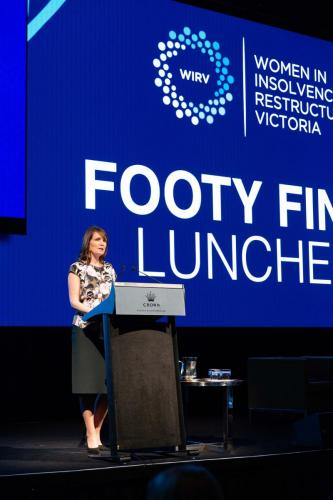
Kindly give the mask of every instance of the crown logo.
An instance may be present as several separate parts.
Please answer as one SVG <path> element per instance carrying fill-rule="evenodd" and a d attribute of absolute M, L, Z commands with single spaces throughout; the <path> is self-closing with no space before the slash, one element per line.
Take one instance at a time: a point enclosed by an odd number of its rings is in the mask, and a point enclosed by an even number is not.
<path fill-rule="evenodd" d="M 154 301 L 156 297 L 156 295 L 152 292 L 151 291 L 146 294 L 146 299 L 147 297 L 148 302 L 154 302 Z"/>

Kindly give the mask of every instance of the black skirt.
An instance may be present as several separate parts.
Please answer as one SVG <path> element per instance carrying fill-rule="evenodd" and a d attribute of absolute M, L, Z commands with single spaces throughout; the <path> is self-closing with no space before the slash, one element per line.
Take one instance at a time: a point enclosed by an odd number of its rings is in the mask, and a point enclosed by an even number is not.
<path fill-rule="evenodd" d="M 73 325 L 72 336 L 72 392 L 75 394 L 94 394 L 107 393 L 105 371 L 104 348 L 104 343 L 102 335 L 101 322 L 95 321 L 83 329 Z"/>

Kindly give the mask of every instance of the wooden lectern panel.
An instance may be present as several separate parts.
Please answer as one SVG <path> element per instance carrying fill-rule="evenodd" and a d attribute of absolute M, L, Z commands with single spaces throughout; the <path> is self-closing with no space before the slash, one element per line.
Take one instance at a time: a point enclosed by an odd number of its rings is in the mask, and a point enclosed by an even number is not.
<path fill-rule="evenodd" d="M 112 335 L 112 355 L 113 375 L 118 441 L 120 449 L 131 449 L 165 447 L 175 446 L 181 442 L 181 438 L 177 392 L 175 365 L 171 328 L 165 326 L 165 331 L 147 329 L 132 331 L 118 335 Z"/>

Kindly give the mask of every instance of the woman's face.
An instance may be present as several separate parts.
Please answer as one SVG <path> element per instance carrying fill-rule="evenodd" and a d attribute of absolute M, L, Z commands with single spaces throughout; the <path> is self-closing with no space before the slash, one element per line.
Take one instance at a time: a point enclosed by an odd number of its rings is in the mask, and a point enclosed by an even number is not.
<path fill-rule="evenodd" d="M 103 257 L 105 255 L 107 242 L 103 235 L 97 232 L 94 232 L 89 244 L 89 251 L 97 258 Z"/>

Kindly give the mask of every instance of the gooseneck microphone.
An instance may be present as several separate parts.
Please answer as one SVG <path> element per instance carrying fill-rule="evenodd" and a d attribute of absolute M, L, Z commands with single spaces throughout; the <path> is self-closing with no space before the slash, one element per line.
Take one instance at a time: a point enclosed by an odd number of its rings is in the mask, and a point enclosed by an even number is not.
<path fill-rule="evenodd" d="M 151 280 L 157 282 L 155 283 L 163 284 L 163 282 L 155 278 L 140 270 L 135 266 L 133 265 L 132 264 L 131 269 L 133 272 L 139 272 L 140 275 L 144 275 L 145 276 Z"/>
<path fill-rule="evenodd" d="M 126 269 L 126 265 L 124 263 L 122 264 L 121 264 L 119 273 L 117 273 L 117 281 L 119 281 L 120 276 L 121 276 L 125 273 Z"/>

